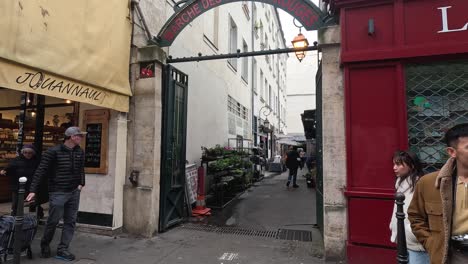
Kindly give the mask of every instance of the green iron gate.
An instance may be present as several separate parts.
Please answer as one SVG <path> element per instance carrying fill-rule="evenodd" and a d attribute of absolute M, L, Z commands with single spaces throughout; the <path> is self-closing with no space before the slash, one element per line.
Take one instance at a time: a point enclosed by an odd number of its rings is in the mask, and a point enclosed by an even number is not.
<path fill-rule="evenodd" d="M 320 61 L 316 76 L 316 118 L 316 164 L 317 168 L 316 183 L 316 210 L 317 224 L 323 235 L 323 232 L 323 194 L 323 168 L 322 129 L 322 64 Z"/>
<path fill-rule="evenodd" d="M 160 219 L 159 228 L 160 232 L 164 232 L 170 227 L 181 222 L 185 214 L 185 180 L 186 146 L 187 102 L 188 76 L 170 65 L 166 65 L 164 69 L 163 80 L 163 88 L 162 99 L 163 114 L 161 152 L 161 166 Z"/>
<path fill-rule="evenodd" d="M 459 62 L 450 62 L 427 64 L 417 64 L 407 65 L 405 69 L 406 79 L 407 110 L 409 146 L 411 151 L 417 154 L 421 160 L 423 164 L 425 172 L 431 172 L 440 169 L 446 161 L 448 157 L 445 150 L 446 146 L 442 140 L 446 131 L 451 127 L 457 124 L 464 123 L 468 123 L 468 62 Z"/>

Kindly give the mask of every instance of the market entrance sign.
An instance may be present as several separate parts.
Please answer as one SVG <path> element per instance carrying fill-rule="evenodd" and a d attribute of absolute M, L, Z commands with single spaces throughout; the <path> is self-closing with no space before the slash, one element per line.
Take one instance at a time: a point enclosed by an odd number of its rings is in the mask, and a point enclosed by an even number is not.
<path fill-rule="evenodd" d="M 203 13 L 211 9 L 225 4 L 243 1 L 241 0 L 189 0 L 187 3 L 176 10 L 175 14 L 168 20 L 159 33 L 155 40 L 160 47 L 170 46 L 175 39 L 182 30 L 197 17 Z M 260 2 L 272 5 L 287 12 L 303 25 L 306 30 L 316 30 L 324 24 L 323 20 L 325 16 L 317 6 L 309 0 L 253 0 L 253 2 Z"/>

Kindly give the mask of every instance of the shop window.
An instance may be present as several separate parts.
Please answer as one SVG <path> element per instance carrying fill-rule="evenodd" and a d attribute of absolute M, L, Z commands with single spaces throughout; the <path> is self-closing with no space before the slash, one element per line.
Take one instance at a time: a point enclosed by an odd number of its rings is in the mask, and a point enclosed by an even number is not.
<path fill-rule="evenodd" d="M 30 93 L 26 95 L 26 109 L 23 122 L 23 136 L 22 144 L 34 144 L 38 151 L 44 151 L 53 146 L 63 142 L 64 136 L 64 131 L 69 127 L 77 124 L 78 117 L 77 112 L 78 104 L 68 100 L 44 96 Z M 22 92 L 6 89 L 0 89 L 0 169 L 5 169 L 11 160 L 16 157 L 16 153 L 18 144 Z M 0 177 L 0 202 L 10 201 L 9 177 Z"/>
<path fill-rule="evenodd" d="M 423 163 L 425 172 L 431 172 L 440 169 L 448 158 L 445 150 L 446 146 L 443 140 L 443 136 L 448 129 L 457 124 L 468 122 L 468 62 L 453 62 L 447 63 L 408 65 L 406 68 L 408 131 L 410 150 L 417 154 Z"/>

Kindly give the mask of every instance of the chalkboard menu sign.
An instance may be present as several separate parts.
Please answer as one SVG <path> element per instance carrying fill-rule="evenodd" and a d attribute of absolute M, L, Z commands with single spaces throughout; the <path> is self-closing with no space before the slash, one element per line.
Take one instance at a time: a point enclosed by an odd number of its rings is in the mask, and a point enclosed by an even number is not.
<path fill-rule="evenodd" d="M 107 158 L 108 156 L 108 138 L 109 122 L 110 112 L 106 109 L 97 109 L 93 110 L 86 110 L 84 115 L 83 126 L 87 133 L 85 139 L 81 144 L 85 151 L 85 173 L 102 174 L 107 174 L 108 164 Z"/>
<path fill-rule="evenodd" d="M 87 124 L 86 129 L 87 133 L 86 136 L 85 151 L 86 155 L 85 162 L 85 167 L 92 168 L 99 168 L 101 161 L 101 152 L 102 128 L 102 124 Z"/>

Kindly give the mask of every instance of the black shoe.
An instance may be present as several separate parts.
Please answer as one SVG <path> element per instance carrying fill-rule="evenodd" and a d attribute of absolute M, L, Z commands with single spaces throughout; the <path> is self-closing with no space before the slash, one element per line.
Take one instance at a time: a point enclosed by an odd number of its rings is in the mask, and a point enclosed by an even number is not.
<path fill-rule="evenodd" d="M 298 188 L 300 186 L 296 184 L 295 185 L 294 183 L 293 188 Z"/>
<path fill-rule="evenodd" d="M 41 245 L 41 258 L 50 258 L 51 256 L 51 251 L 49 245 Z"/>
<path fill-rule="evenodd" d="M 289 187 L 290 183 L 290 181 L 287 181 L 286 186 Z"/>
<path fill-rule="evenodd" d="M 55 258 L 58 259 L 67 261 L 71 261 L 75 260 L 75 256 L 67 250 L 59 250 L 61 251 L 57 251 L 57 254 Z"/>

